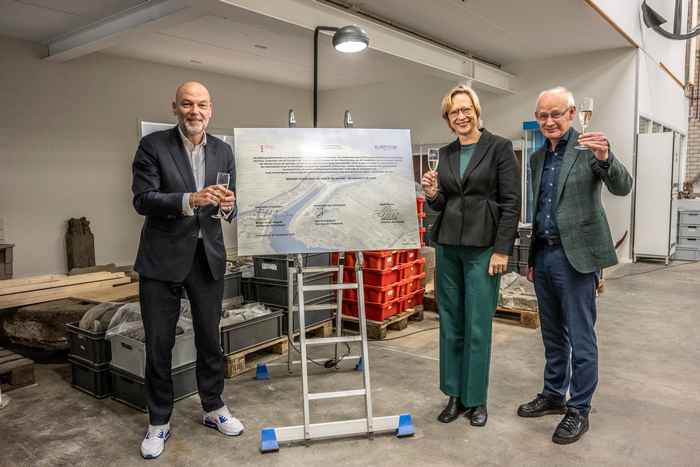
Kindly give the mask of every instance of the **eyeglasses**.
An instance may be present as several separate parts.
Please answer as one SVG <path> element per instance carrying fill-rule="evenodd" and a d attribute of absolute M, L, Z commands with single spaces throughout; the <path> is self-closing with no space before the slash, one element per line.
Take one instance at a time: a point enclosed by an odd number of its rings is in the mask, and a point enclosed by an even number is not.
<path fill-rule="evenodd" d="M 550 113 L 546 112 L 535 112 L 535 118 L 539 121 L 543 121 L 541 122 L 547 121 L 550 117 L 554 120 L 558 120 L 564 117 L 569 111 L 572 107 L 568 107 L 563 111 L 554 110 Z"/>
<path fill-rule="evenodd" d="M 457 109 L 453 110 L 448 113 L 449 118 L 452 119 L 456 118 L 461 114 L 462 114 L 468 117 L 474 116 L 475 114 L 474 110 L 471 108 L 465 107 L 464 107 Z"/>

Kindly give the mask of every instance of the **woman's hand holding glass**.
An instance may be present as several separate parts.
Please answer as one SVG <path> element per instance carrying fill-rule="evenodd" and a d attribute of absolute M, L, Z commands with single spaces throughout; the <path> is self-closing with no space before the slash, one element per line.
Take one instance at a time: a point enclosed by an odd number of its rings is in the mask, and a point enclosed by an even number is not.
<path fill-rule="evenodd" d="M 422 187 L 425 194 L 428 198 L 433 198 L 437 195 L 438 189 L 437 176 L 437 172 L 433 171 L 427 171 L 423 176 L 421 182 Z"/>

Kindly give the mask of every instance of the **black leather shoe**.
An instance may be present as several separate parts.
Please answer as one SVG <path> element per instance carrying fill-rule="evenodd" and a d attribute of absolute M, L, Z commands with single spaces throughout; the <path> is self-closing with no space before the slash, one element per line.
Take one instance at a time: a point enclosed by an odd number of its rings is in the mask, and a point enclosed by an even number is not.
<path fill-rule="evenodd" d="M 470 415 L 469 414 L 470 424 L 473 426 L 480 427 L 485 426 L 488 418 L 488 414 L 486 406 L 480 406 L 473 408 Z"/>
<path fill-rule="evenodd" d="M 517 412 L 520 417 L 539 417 L 552 414 L 562 414 L 566 413 L 566 407 L 564 401 L 561 401 L 550 398 L 542 394 L 538 394 L 535 399 L 527 403 L 520 405 Z"/>
<path fill-rule="evenodd" d="M 445 423 L 449 423 L 455 420 L 465 411 L 465 407 L 461 403 L 457 397 L 450 397 L 446 406 L 442 411 L 437 418 L 439 422 Z"/>
<path fill-rule="evenodd" d="M 587 415 L 582 415 L 576 408 L 568 408 L 566 414 L 557 427 L 552 437 L 552 441 L 557 444 L 570 444 L 575 442 L 582 437 L 585 432 L 589 430 L 589 421 Z"/>

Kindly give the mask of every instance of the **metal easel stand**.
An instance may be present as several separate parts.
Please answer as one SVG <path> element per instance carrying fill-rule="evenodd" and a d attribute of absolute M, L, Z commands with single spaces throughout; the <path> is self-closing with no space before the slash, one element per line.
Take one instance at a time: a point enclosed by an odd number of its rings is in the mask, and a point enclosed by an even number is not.
<path fill-rule="evenodd" d="M 299 318 L 303 407 L 304 425 L 262 429 L 260 450 L 264 453 L 279 450 L 279 443 L 301 441 L 308 443 L 313 440 L 365 435 L 371 439 L 375 433 L 393 432 L 399 437 L 412 436 L 414 432 L 411 414 L 405 414 L 374 418 L 372 410 L 367 337 L 362 268 L 362 253 L 358 251 L 355 266 L 356 283 L 342 283 L 342 274 L 344 254 L 339 254 L 339 280 L 337 284 L 323 285 L 304 285 L 304 273 L 317 272 L 319 268 L 303 268 L 303 255 L 297 255 L 296 263 L 298 306 Z M 363 388 L 321 393 L 308 393 L 308 373 L 307 346 L 326 345 L 336 345 L 336 351 L 338 344 L 360 342 L 362 364 L 360 369 L 363 373 Z M 342 325 L 338 327 L 337 336 L 322 338 L 305 338 L 305 310 L 311 308 L 304 305 L 304 293 L 314 291 L 335 290 L 342 299 L 342 291 L 348 289 L 357 289 L 357 298 L 360 336 L 341 336 Z M 365 417 L 359 419 L 311 424 L 310 419 L 310 401 L 362 396 L 365 401 Z M 293 306 L 289 306 L 289 315 L 293 315 Z M 336 318 L 340 319 L 340 309 Z M 290 330 L 294 320 L 290 320 Z"/>

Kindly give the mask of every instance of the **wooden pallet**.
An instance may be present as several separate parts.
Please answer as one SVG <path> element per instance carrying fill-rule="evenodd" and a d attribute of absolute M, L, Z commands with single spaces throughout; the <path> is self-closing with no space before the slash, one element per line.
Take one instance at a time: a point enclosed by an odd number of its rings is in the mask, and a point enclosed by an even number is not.
<path fill-rule="evenodd" d="M 386 338 L 388 330 L 404 330 L 408 325 L 408 321 L 423 321 L 423 305 L 419 305 L 402 313 L 400 313 L 392 316 L 383 321 L 367 320 L 367 333 L 368 339 L 375 340 L 382 340 Z M 343 315 L 343 328 L 354 331 L 359 332 L 359 318 L 350 316 Z"/>
<path fill-rule="evenodd" d="M 287 335 L 282 337 L 239 351 L 225 357 L 225 378 L 232 378 L 256 368 L 258 363 L 268 363 L 287 353 L 289 344 Z M 306 335 L 310 337 L 329 337 L 333 335 L 333 319 L 328 321 L 307 327 Z M 296 332 L 295 336 L 300 333 Z"/>
<path fill-rule="evenodd" d="M 34 375 L 33 361 L 15 353 L 0 347 L 0 388 L 3 392 L 34 384 L 35 380 Z"/>
<path fill-rule="evenodd" d="M 539 318 L 538 313 L 530 310 L 522 310 L 498 306 L 494 317 L 494 321 L 517 325 L 528 328 L 535 329 L 539 327 Z"/>

